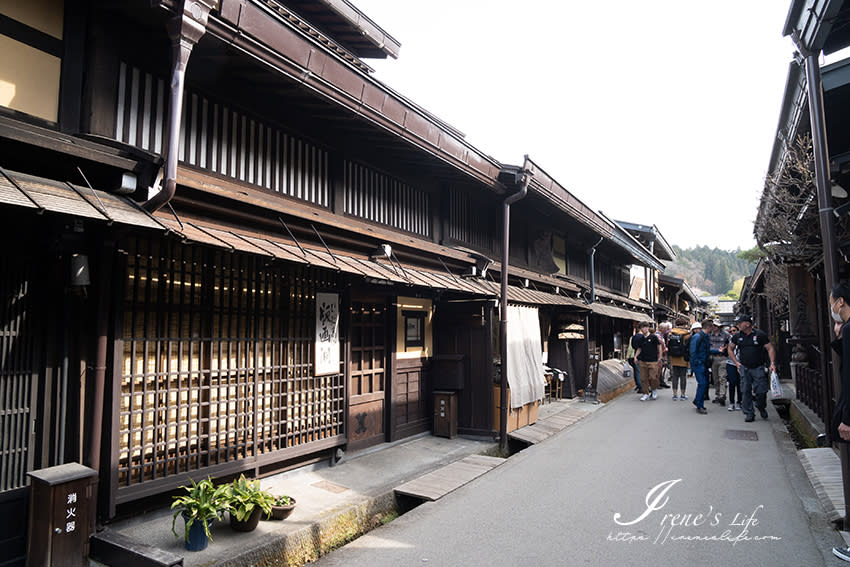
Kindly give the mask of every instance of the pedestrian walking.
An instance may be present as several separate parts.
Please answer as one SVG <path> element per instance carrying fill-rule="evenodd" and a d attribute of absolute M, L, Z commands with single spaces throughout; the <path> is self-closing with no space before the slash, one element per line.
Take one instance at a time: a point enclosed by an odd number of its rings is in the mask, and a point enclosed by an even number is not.
<path fill-rule="evenodd" d="M 711 367 L 711 374 L 714 382 L 715 392 L 715 396 L 711 403 L 716 403 L 722 406 L 726 404 L 726 393 L 727 381 L 726 364 L 728 357 L 726 353 L 728 344 L 731 338 L 730 334 L 725 331 L 719 321 L 715 321 L 712 325 L 711 329 L 708 335 L 710 347 Z"/>
<path fill-rule="evenodd" d="M 705 396 L 708 387 L 707 366 L 709 359 L 709 340 L 706 333 L 711 327 L 713 323 L 709 320 L 704 320 L 701 324 L 696 322 L 691 325 L 692 335 L 689 342 L 689 361 L 690 367 L 697 381 L 697 390 L 693 402 L 696 407 L 697 413 L 706 415 L 707 411 L 704 405 L 705 401 Z"/>
<path fill-rule="evenodd" d="M 638 330 L 629 342 L 629 345 L 627 349 L 627 359 L 633 371 L 635 386 L 635 392 L 642 393 L 642 386 L 640 376 L 640 369 L 635 358 L 636 345 L 643 337 L 639 330 Z"/>
<path fill-rule="evenodd" d="M 775 351 L 766 333 L 762 330 L 753 328 L 751 315 L 741 314 L 735 320 L 739 330 L 731 339 L 736 348 L 729 350 L 729 356 L 737 366 L 740 375 L 742 395 L 742 409 L 745 415 L 745 421 L 750 422 L 754 421 L 755 412 L 754 407 L 758 410 L 763 419 L 769 418 L 766 409 L 766 395 L 769 388 L 769 382 L 768 375 L 765 369 L 765 364 L 769 362 L 769 371 L 775 371 Z"/>
<path fill-rule="evenodd" d="M 740 377 L 738 370 L 729 353 L 729 351 L 735 348 L 731 341 L 731 337 L 738 332 L 738 328 L 733 325 L 729 329 L 730 338 L 730 342 L 727 346 L 726 369 L 729 404 L 727 408 L 728 411 L 741 410 L 741 398 Z"/>
<path fill-rule="evenodd" d="M 676 326 L 670 330 L 667 336 L 667 345 L 671 376 L 671 384 L 673 392 L 672 401 L 687 400 L 686 391 L 687 374 L 688 362 L 685 356 L 687 352 L 690 336 L 690 332 L 687 326 L 687 319 L 680 318 L 675 321 Z"/>
<path fill-rule="evenodd" d="M 663 348 L 659 336 L 655 333 L 650 332 L 652 322 L 646 321 L 639 324 L 640 336 L 635 338 L 637 342 L 636 347 L 635 359 L 640 369 L 643 394 L 640 399 L 641 401 L 654 400 L 658 397 L 660 359 Z"/>
<path fill-rule="evenodd" d="M 833 288 L 829 296 L 829 307 L 831 316 L 835 323 L 834 328 L 837 337 L 832 343 L 832 348 L 840 357 L 841 392 L 832 417 L 831 428 L 831 441 L 840 443 L 838 449 L 843 452 L 848 450 L 846 442 L 850 441 L 850 284 L 840 283 Z M 833 554 L 843 560 L 850 562 L 850 547 L 833 547 Z"/>
<path fill-rule="evenodd" d="M 659 323 L 657 333 L 661 341 L 663 348 L 659 370 L 659 388 L 664 389 L 669 389 L 670 385 L 665 380 L 665 375 L 670 373 L 669 358 L 666 340 L 673 325 L 669 322 L 667 321 Z"/>

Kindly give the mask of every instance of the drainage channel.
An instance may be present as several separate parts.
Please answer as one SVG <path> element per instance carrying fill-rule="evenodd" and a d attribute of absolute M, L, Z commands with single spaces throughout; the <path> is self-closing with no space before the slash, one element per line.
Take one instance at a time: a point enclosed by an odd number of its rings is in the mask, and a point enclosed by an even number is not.
<path fill-rule="evenodd" d="M 773 403 L 783 423 L 797 450 L 805 449 L 813 447 L 798 431 L 790 419 L 790 404 L 786 403 Z"/>

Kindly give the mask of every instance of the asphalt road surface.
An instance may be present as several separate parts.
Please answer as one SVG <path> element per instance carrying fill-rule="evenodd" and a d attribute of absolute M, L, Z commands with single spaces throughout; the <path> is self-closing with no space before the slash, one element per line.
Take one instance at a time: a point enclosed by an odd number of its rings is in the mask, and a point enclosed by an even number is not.
<path fill-rule="evenodd" d="M 771 406 L 769 419 L 744 424 L 743 415 L 709 403 L 709 415 L 698 415 L 690 401 L 673 403 L 669 390 L 661 390 L 657 401 L 640 402 L 635 394 L 625 394 L 557 435 L 515 455 L 489 473 L 437 501 L 423 505 L 314 563 L 320 567 L 445 566 L 455 567 L 612 565 L 623 566 L 794 566 L 847 565 L 831 555 L 832 546 L 841 544 L 840 536 L 826 520 L 778 414 Z M 759 439 L 745 439 L 754 432 Z M 696 391 L 692 379 L 689 393 Z"/>

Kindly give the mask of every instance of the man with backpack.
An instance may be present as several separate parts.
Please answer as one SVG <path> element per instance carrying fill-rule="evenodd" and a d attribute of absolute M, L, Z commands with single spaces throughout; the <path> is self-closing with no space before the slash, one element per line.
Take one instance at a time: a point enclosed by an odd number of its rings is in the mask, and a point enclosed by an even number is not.
<path fill-rule="evenodd" d="M 697 414 L 707 414 L 704 404 L 708 387 L 707 364 L 709 361 L 709 340 L 705 331 L 709 331 L 713 324 L 711 320 L 706 319 L 701 324 L 696 322 L 692 324 L 691 329 L 693 333 L 689 342 L 689 347 L 690 365 L 697 382 L 697 390 L 693 402 L 696 407 Z"/>
<path fill-rule="evenodd" d="M 731 338 L 730 334 L 725 331 L 719 321 L 714 321 L 708 336 L 710 344 L 710 367 L 715 389 L 715 396 L 711 403 L 717 403 L 723 406 L 726 402 L 727 374 L 726 376 L 727 347 Z"/>
<path fill-rule="evenodd" d="M 670 388 L 670 386 L 665 380 L 665 369 L 669 369 L 669 358 L 667 350 L 667 337 L 673 325 L 669 322 L 665 321 L 658 324 L 656 334 L 660 337 L 663 350 L 661 357 L 659 372 L 659 388 L 664 389 Z"/>
<path fill-rule="evenodd" d="M 688 399 L 685 393 L 687 377 L 687 372 L 689 355 L 688 350 L 688 342 L 690 337 L 690 333 L 687 327 L 687 319 L 683 318 L 678 318 L 675 322 L 675 327 L 670 330 L 667 336 L 667 347 L 669 359 L 671 378 L 671 384 L 673 391 L 672 401 L 676 401 L 680 400 L 684 401 Z"/>

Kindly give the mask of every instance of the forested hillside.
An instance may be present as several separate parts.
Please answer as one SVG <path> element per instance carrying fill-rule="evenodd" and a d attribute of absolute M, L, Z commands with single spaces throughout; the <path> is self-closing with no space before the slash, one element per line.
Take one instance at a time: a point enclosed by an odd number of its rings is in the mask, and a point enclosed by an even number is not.
<path fill-rule="evenodd" d="M 737 257 L 740 251 L 727 251 L 705 246 L 683 249 L 673 244 L 677 258 L 675 262 L 669 263 L 663 274 L 684 279 L 692 289 L 703 291 L 711 295 L 722 295 L 731 290 L 735 281 L 750 274 L 753 266 L 750 262 Z"/>

